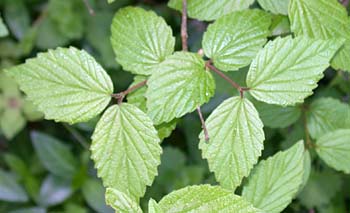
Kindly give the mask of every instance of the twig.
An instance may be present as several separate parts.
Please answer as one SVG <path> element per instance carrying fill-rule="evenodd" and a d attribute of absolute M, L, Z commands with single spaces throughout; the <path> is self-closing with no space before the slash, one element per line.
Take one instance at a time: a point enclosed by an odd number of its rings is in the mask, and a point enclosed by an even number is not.
<path fill-rule="evenodd" d="M 89 146 L 86 140 L 79 132 L 69 125 L 65 123 L 62 123 L 62 124 L 65 128 L 65 129 L 71 133 L 73 137 L 77 140 L 82 147 L 88 150 L 89 148 Z"/>
<path fill-rule="evenodd" d="M 188 42 L 187 23 L 187 0 L 182 0 L 182 15 L 181 30 L 182 46 L 182 50 L 184 51 L 188 51 Z M 209 135 L 206 126 L 205 121 L 202 114 L 200 106 L 197 107 L 197 112 L 199 116 L 201 122 L 202 128 L 204 132 L 205 137 L 205 141 L 208 142 L 209 140 Z"/>
<path fill-rule="evenodd" d="M 95 12 L 90 5 L 88 1 L 89 0 L 83 0 L 83 1 L 85 5 L 88 10 L 88 11 L 91 16 L 95 16 Z"/>
<path fill-rule="evenodd" d="M 350 0 L 349 2 L 349 0 L 342 0 L 341 2 L 344 7 L 348 7 L 349 5 Z"/>
<path fill-rule="evenodd" d="M 307 144 L 305 144 L 307 149 L 313 148 L 315 145 L 312 143 L 309 132 L 307 125 L 307 107 L 304 105 L 300 106 L 302 107 L 303 115 L 303 120 L 305 136 L 305 143 Z"/>
<path fill-rule="evenodd" d="M 213 71 L 229 83 L 235 88 L 239 91 L 241 98 L 243 98 L 244 94 L 244 92 L 249 90 L 249 88 L 243 87 L 242 87 L 237 83 L 232 80 L 218 69 L 213 65 L 212 65 L 210 60 L 206 62 L 206 67 Z"/>
<path fill-rule="evenodd" d="M 183 0 L 182 3 L 182 15 L 181 30 L 182 46 L 183 51 L 188 51 L 188 46 L 187 41 L 188 37 L 187 30 L 187 0 Z"/>
<path fill-rule="evenodd" d="M 117 99 L 119 106 L 123 101 L 124 97 L 135 90 L 136 90 L 144 86 L 145 84 L 146 86 L 147 80 L 145 80 L 133 86 L 122 92 L 115 94 L 110 95 L 112 96 L 112 97 Z"/>
<path fill-rule="evenodd" d="M 204 131 L 205 141 L 208 142 L 209 142 L 209 136 L 207 128 L 200 108 L 198 105 L 197 110 L 198 114 L 201 122 L 203 131 Z"/>

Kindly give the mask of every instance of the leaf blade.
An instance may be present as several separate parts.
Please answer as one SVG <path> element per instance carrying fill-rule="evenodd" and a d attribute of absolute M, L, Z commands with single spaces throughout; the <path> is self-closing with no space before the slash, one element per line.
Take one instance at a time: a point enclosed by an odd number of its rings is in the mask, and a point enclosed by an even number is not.
<path fill-rule="evenodd" d="M 255 1 L 253 0 L 225 0 L 221 1 L 213 0 L 205 0 L 207 1 L 199 0 L 192 0 L 187 2 L 187 9 L 189 17 L 204 21 L 211 21 L 217 19 L 226 14 L 230 13 L 234 11 L 238 11 L 246 9 Z M 182 9 L 182 0 L 169 0 L 168 6 L 174 9 L 181 11 Z"/>
<path fill-rule="evenodd" d="M 140 197 L 145 193 L 146 186 L 151 184 L 154 178 L 157 174 L 157 167 L 160 163 L 160 155 L 162 151 L 159 143 L 160 141 L 154 128 L 151 120 L 140 110 L 134 106 L 123 102 L 121 106 L 115 105 L 106 110 L 98 124 L 92 137 L 92 147 L 91 145 L 92 158 L 98 171 L 98 176 L 102 178 L 103 182 L 106 187 L 111 187 L 137 200 Z"/>
<path fill-rule="evenodd" d="M 6 70 L 7 74 L 14 78 L 18 83 L 23 91 L 28 95 L 28 99 L 32 101 L 38 108 L 38 110 L 44 113 L 46 119 L 71 123 L 87 121 L 101 112 L 107 105 L 111 98 L 110 96 L 113 92 L 113 85 L 111 80 L 107 74 L 99 64 L 88 54 L 84 51 L 71 47 L 69 49 L 65 48 L 58 48 L 55 50 L 50 50 L 46 53 L 40 53 L 36 58 L 27 60 L 26 63 Z"/>
<path fill-rule="evenodd" d="M 349 174 L 350 172 L 350 159 L 349 155 L 350 147 L 350 129 L 340 129 L 335 131 L 330 132 L 320 137 L 316 142 L 316 151 L 319 156 L 323 160 L 331 167 L 339 171 Z"/>
<path fill-rule="evenodd" d="M 263 148 L 264 134 L 263 129 L 263 125 L 256 110 L 249 100 L 238 97 L 233 97 L 223 102 L 208 118 L 206 123 L 210 139 L 209 144 L 205 141 L 203 133 L 201 133 L 199 147 L 202 151 L 202 157 L 208 160 L 210 170 L 214 172 L 217 181 L 225 188 L 233 190 L 241 183 L 243 177 L 248 176 L 254 164 L 257 162 Z"/>
<path fill-rule="evenodd" d="M 203 49 L 206 55 L 213 60 L 215 66 L 224 71 L 236 70 L 248 65 L 266 42 L 269 34 L 269 27 L 271 23 L 271 16 L 264 12 L 257 10 L 245 10 L 243 11 L 234 12 L 221 17 L 208 27 L 208 28 L 204 35 L 202 43 Z M 234 23 L 243 23 L 238 25 Z"/>
<path fill-rule="evenodd" d="M 169 122 L 176 118 L 181 117 L 187 113 L 194 111 L 197 107 L 209 101 L 209 100 L 214 94 L 215 86 L 215 82 L 210 72 L 205 70 L 205 64 L 198 54 L 183 52 L 177 52 L 169 57 L 162 63 L 158 67 L 158 71 L 153 74 L 149 79 L 147 83 L 148 89 L 146 93 L 148 114 L 152 119 L 156 125 L 165 122 Z"/>
<path fill-rule="evenodd" d="M 164 197 L 159 203 L 160 208 L 165 212 L 231 212 L 240 212 L 251 213 L 260 212 L 249 203 L 242 198 L 238 196 L 233 194 L 232 191 L 226 190 L 218 186 L 202 185 L 196 186 L 189 186 L 173 192 Z"/>
<path fill-rule="evenodd" d="M 172 30 L 161 17 L 157 16 L 154 12 L 144 10 L 144 9 L 133 7 L 126 7 L 118 11 L 113 19 L 111 29 L 112 33 L 111 38 L 112 46 L 116 55 L 118 62 L 122 65 L 124 69 L 135 74 L 144 75 L 148 75 L 152 74 L 152 70 L 169 55 L 171 55 L 174 50 L 175 40 L 172 34 Z"/>
<path fill-rule="evenodd" d="M 106 200 L 107 204 L 116 210 L 116 212 L 126 213 L 130 212 L 137 213 L 142 213 L 142 211 L 140 207 L 134 200 L 129 197 L 124 193 L 117 190 L 118 189 L 111 188 L 107 188 L 105 198 L 106 196 Z"/>
<path fill-rule="evenodd" d="M 346 43 L 335 56 L 331 64 L 333 68 L 338 69 L 345 70 L 350 72 L 350 63 L 348 59 L 350 58 L 349 50 L 350 46 L 350 23 L 346 9 L 342 4 L 336 0 L 291 0 L 289 8 L 289 17 L 291 21 L 291 30 L 298 36 L 308 36 L 312 38 L 331 39 L 338 38 L 346 38 Z"/>
<path fill-rule="evenodd" d="M 272 104 L 282 105 L 285 106 L 303 102 L 305 98 L 311 95 L 313 89 L 317 87 L 317 83 L 323 76 L 323 71 L 329 66 L 329 62 L 337 50 L 339 49 L 343 42 L 332 40 L 317 40 L 304 37 L 297 37 L 293 39 L 292 37 L 287 37 L 283 38 L 278 38 L 268 43 L 258 54 L 252 63 L 247 76 L 247 85 L 250 89 L 249 91 L 257 100 Z"/>
<path fill-rule="evenodd" d="M 261 161 L 254 170 L 247 184 L 243 189 L 242 196 L 252 203 L 256 207 L 266 212 L 277 213 L 282 211 L 291 201 L 298 191 L 303 181 L 304 157 L 305 152 L 303 142 L 301 141 L 286 151 L 282 152 L 279 152 L 266 160 Z"/>

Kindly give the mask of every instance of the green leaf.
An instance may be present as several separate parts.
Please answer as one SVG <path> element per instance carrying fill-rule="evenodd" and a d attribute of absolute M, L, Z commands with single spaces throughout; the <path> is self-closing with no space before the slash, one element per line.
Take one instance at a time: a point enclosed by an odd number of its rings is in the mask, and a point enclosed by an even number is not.
<path fill-rule="evenodd" d="M 228 14 L 234 11 L 244 10 L 249 8 L 249 7 L 255 0 L 223 0 L 219 1 L 215 0 L 191 0 L 187 2 L 187 6 L 188 16 L 192 18 L 207 21 L 211 21 L 219 18 L 224 15 Z M 174 9 L 181 11 L 182 9 L 182 0 L 169 0 L 168 6 Z"/>
<path fill-rule="evenodd" d="M 294 123 L 300 118 L 301 112 L 301 107 L 299 106 L 293 106 L 283 107 L 283 106 L 267 104 L 262 102 L 257 101 L 253 101 L 254 105 L 259 113 L 259 115 L 265 126 L 272 128 L 284 128 L 289 126 Z"/>
<path fill-rule="evenodd" d="M 24 0 L 6 0 L 4 6 L 5 4 L 4 11 L 4 18 L 11 33 L 19 40 L 20 40 L 24 37 L 25 33 L 29 30 L 30 26 L 30 16 L 26 6 Z"/>
<path fill-rule="evenodd" d="M 310 176 L 308 181 L 305 187 L 302 192 L 297 196 L 301 204 L 305 206 L 309 209 L 326 205 L 326 204 L 330 203 L 331 199 L 340 191 L 342 183 L 341 177 L 336 173 L 330 170 L 326 170 L 321 172 L 318 172 L 314 170 L 311 170 Z"/>
<path fill-rule="evenodd" d="M 288 9 L 289 1 L 291 0 L 258 0 L 259 5 L 265 10 L 268 11 L 272 12 L 273 14 L 277 14 L 288 15 Z"/>
<path fill-rule="evenodd" d="M 172 34 L 172 30 L 161 17 L 157 16 L 154 12 L 144 10 L 144 9 L 133 7 L 126 7 L 118 11 L 115 16 L 111 28 L 112 34 L 111 38 L 112 46 L 116 55 L 118 62 L 122 65 L 124 70 L 129 71 L 135 74 L 148 75 L 152 74 L 154 68 L 168 56 L 172 54 L 174 50 L 175 40 Z"/>
<path fill-rule="evenodd" d="M 117 211 L 115 212 L 128 213 L 130 212 L 135 213 L 142 213 L 142 211 L 139 205 L 132 199 L 129 196 L 122 192 L 112 188 L 107 188 L 106 195 L 106 200 L 107 204 L 114 208 Z"/>
<path fill-rule="evenodd" d="M 50 136 L 43 133 L 37 132 L 32 132 L 31 137 L 35 150 L 40 160 L 46 169 L 53 174 L 62 178 L 69 179 L 73 177 L 77 170 L 76 160 L 72 154 L 70 149 L 60 141 Z"/>
<path fill-rule="evenodd" d="M 13 175 L 4 171 L 0 169 L 0 200 L 11 202 L 26 202 L 28 201 L 28 197 L 26 193 L 22 187 L 21 186 L 17 184 L 16 179 Z"/>
<path fill-rule="evenodd" d="M 0 37 L 4 37 L 8 35 L 8 30 L 1 17 L 1 12 L 0 15 Z"/>
<path fill-rule="evenodd" d="M 82 193 L 86 201 L 96 212 L 111 213 L 114 211 L 111 208 L 106 205 L 105 198 L 104 199 L 105 190 L 100 180 L 94 179 L 88 179 L 84 184 L 82 188 Z"/>
<path fill-rule="evenodd" d="M 148 205 L 148 212 L 151 213 L 162 213 L 164 212 L 156 202 L 155 200 L 151 199 L 150 198 Z"/>
<path fill-rule="evenodd" d="M 80 39 L 84 32 L 84 17 L 82 12 L 85 11 L 84 5 L 82 1 L 76 0 L 65 1 L 57 0 L 50 0 L 48 5 L 47 12 L 48 16 L 52 21 L 55 25 L 55 27 L 61 34 L 70 39 Z"/>
<path fill-rule="evenodd" d="M 177 124 L 177 119 L 175 119 L 167 123 L 163 123 L 155 126 L 156 129 L 158 133 L 158 137 L 162 140 L 170 136 L 174 129 L 176 128 Z"/>
<path fill-rule="evenodd" d="M 46 213 L 46 209 L 41 207 L 25 207 L 27 208 L 22 208 L 11 211 L 8 213 Z"/>
<path fill-rule="evenodd" d="M 350 173 L 350 154 L 349 156 L 350 150 L 350 129 L 344 130 L 340 129 L 326 134 L 319 138 L 316 143 L 316 151 L 319 156 L 323 160 L 331 167 L 339 171 L 342 171 L 348 174 Z"/>
<path fill-rule="evenodd" d="M 271 23 L 271 16 L 263 11 L 255 10 L 246 10 L 231 13 L 220 18 L 210 25 L 204 35 L 202 45 L 203 43 L 203 49 L 206 55 L 213 60 L 215 66 L 224 71 L 232 71 L 249 65 L 258 52 L 266 42 L 269 34 L 269 27 Z"/>
<path fill-rule="evenodd" d="M 224 189 L 218 186 L 202 185 L 196 186 L 190 186 L 173 192 L 163 198 L 159 203 L 159 205 L 164 212 L 179 212 L 183 213 L 188 212 L 198 213 L 203 212 L 238 212 L 251 213 L 260 212 L 249 203 L 239 196 L 235 195 L 232 191 Z"/>
<path fill-rule="evenodd" d="M 336 99 L 330 98 L 319 98 L 314 101 L 309 107 L 307 114 L 307 126 L 311 137 L 316 139 L 329 132 L 331 132 L 337 129 L 346 128 L 350 128 L 349 122 L 350 116 L 350 108 L 347 104 L 343 103 Z"/>
<path fill-rule="evenodd" d="M 106 187 L 112 187 L 136 200 L 144 194 L 147 186 L 151 184 L 154 178 L 157 174 L 157 167 L 160 163 L 160 155 L 162 151 L 159 143 L 160 141 L 154 128 L 152 122 L 146 114 L 134 106 L 123 102 L 121 106 L 115 105 L 110 107 L 104 114 L 98 123 L 92 138 L 93 142 L 91 148 L 92 154 L 92 158 L 95 162 L 95 166 L 98 171 L 98 176 L 102 178 L 103 182 Z"/>
<path fill-rule="evenodd" d="M 73 123 L 87 121 L 101 112 L 108 104 L 111 98 L 110 96 L 113 92 L 113 85 L 111 80 L 107 74 L 99 64 L 88 54 L 82 50 L 81 51 L 72 47 L 68 49 L 62 48 L 39 54 L 37 58 L 27 60 L 26 63 L 6 70 L 8 74 L 14 78 L 18 83 L 23 91 L 28 95 L 28 99 L 38 106 L 38 110 L 44 113 L 46 119 L 53 119 L 58 122 L 59 121 Z"/>
<path fill-rule="evenodd" d="M 317 40 L 304 37 L 297 37 L 293 39 L 292 37 L 287 37 L 283 38 L 278 38 L 273 41 L 269 42 L 253 61 L 247 76 L 247 85 L 250 89 L 250 93 L 258 100 L 271 104 L 283 105 L 284 106 L 303 102 L 305 98 L 312 94 L 312 90 L 317 87 L 317 83 L 323 76 L 323 72 L 329 65 L 330 60 L 343 42 L 332 40 Z"/>
<path fill-rule="evenodd" d="M 23 106 L 23 112 L 28 121 L 36 121 L 42 119 L 44 115 L 42 114 L 44 113 L 39 112 L 32 102 L 28 101 L 24 101 Z"/>
<path fill-rule="evenodd" d="M 152 75 L 148 81 L 148 89 L 146 93 L 148 114 L 152 119 L 156 125 L 165 122 L 169 122 L 175 118 L 181 117 L 187 113 L 194 111 L 199 106 L 209 101 L 210 98 L 214 95 L 215 85 L 214 79 L 210 72 L 205 69 L 205 63 L 198 54 L 183 52 L 176 52 L 174 55 L 170 56 L 158 66 L 157 71 Z"/>
<path fill-rule="evenodd" d="M 21 113 L 19 109 L 15 109 L 9 108 L 11 109 L 6 109 L 0 118 L 0 127 L 5 137 L 10 140 L 25 127 L 26 123 L 26 121 Z"/>
<path fill-rule="evenodd" d="M 54 176 L 50 175 L 45 178 L 45 179 L 42 184 L 40 189 L 40 193 L 38 197 L 38 203 L 42 206 L 47 207 L 56 205 L 61 203 L 69 197 L 71 196 L 72 192 L 70 181 Z"/>
<path fill-rule="evenodd" d="M 134 105 L 140 109 L 145 112 L 147 112 L 147 108 L 146 104 L 147 100 L 145 96 L 147 90 L 147 86 L 143 86 L 143 87 L 136 90 L 127 95 L 127 99 L 128 103 Z M 177 119 L 175 119 L 167 123 L 162 123 L 160 124 L 155 126 L 156 129 L 158 133 L 158 135 L 161 141 L 166 138 L 170 136 L 172 132 L 176 127 L 177 123 Z M 134 81 L 133 82 L 129 87 L 129 88 L 143 81 L 147 80 L 147 78 L 148 77 L 139 75 L 134 77 Z"/>
<path fill-rule="evenodd" d="M 336 0 L 291 0 L 289 10 L 289 15 L 291 22 L 291 29 L 297 36 L 304 35 L 313 38 L 323 39 L 342 38 L 346 38 L 347 41 L 342 49 L 337 54 L 332 62 L 332 66 L 337 69 L 340 69 L 350 71 L 350 63 L 348 59 L 350 58 L 349 50 L 350 46 L 350 23 L 347 12 L 345 7 Z"/>
<path fill-rule="evenodd" d="M 106 1 L 110 4 L 114 2 L 116 0 L 108 0 Z"/>
<path fill-rule="evenodd" d="M 279 152 L 273 156 L 261 161 L 253 171 L 249 178 L 248 183 L 243 189 L 242 196 L 252 203 L 256 207 L 266 212 L 273 213 L 278 213 L 288 206 L 298 191 L 303 181 L 304 169 L 304 161 L 305 151 L 303 141 L 300 141 L 292 147 L 287 150 L 288 151 Z"/>
<path fill-rule="evenodd" d="M 201 134 L 199 147 L 202 151 L 202 156 L 208 160 L 210 170 L 214 172 L 217 181 L 225 188 L 234 190 L 241 182 L 244 177 L 248 176 L 254 164 L 257 162 L 263 148 L 264 134 L 263 129 L 263 125 L 256 110 L 251 102 L 245 98 L 233 97 L 228 99 L 215 109 L 206 121 L 207 128 L 209 133 L 210 141 L 206 142 L 204 138 L 203 131 Z"/>

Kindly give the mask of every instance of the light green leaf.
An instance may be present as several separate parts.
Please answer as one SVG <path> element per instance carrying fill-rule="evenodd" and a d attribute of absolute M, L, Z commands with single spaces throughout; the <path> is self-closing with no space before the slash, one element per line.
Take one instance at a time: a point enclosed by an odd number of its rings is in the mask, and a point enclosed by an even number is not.
<path fill-rule="evenodd" d="M 94 179 L 90 179 L 86 180 L 82 188 L 82 194 L 84 197 L 87 203 L 97 212 L 109 213 L 113 212 L 112 208 L 108 207 L 106 204 L 104 195 L 105 193 L 105 189 L 102 184 L 100 180 Z"/>
<path fill-rule="evenodd" d="M 155 127 L 158 133 L 158 137 L 162 140 L 170 136 L 174 129 L 176 128 L 177 124 L 177 119 L 175 119 L 167 123 L 163 123 L 159 125 L 156 125 Z"/>
<path fill-rule="evenodd" d="M 82 50 L 81 51 L 72 47 L 68 49 L 64 48 L 59 48 L 55 50 L 51 50 L 47 53 L 41 53 L 36 58 L 27 60 L 25 64 L 17 66 L 7 70 L 7 73 L 17 81 L 23 91 L 28 95 L 28 99 L 38 106 L 38 110 L 44 113 L 46 119 L 52 119 L 59 121 L 73 123 L 87 121 L 101 112 L 108 104 L 111 98 L 110 96 L 113 92 L 113 85 L 111 80 L 107 74 L 99 64 L 88 54 Z"/>
<path fill-rule="evenodd" d="M 1 12 L 0 15 L 0 37 L 4 37 L 8 35 L 8 30 L 1 17 Z"/>
<path fill-rule="evenodd" d="M 213 111 L 206 121 L 207 128 L 209 133 L 210 141 L 206 142 L 202 132 L 200 136 L 200 142 L 199 147 L 202 151 L 202 156 L 208 160 L 210 170 L 214 172 L 217 181 L 225 188 L 234 190 L 241 182 L 244 177 L 248 176 L 254 164 L 257 162 L 263 148 L 264 134 L 263 129 L 263 125 L 256 110 L 253 105 L 249 100 L 238 97 L 233 97 L 225 101 Z"/>
<path fill-rule="evenodd" d="M 341 176 L 331 170 L 327 170 L 320 172 L 313 170 L 311 170 L 310 176 L 308 182 L 303 190 L 298 196 L 299 202 L 309 209 L 326 205 L 326 204 L 330 203 L 331 199 L 338 193 L 341 188 L 342 182 Z"/>
<path fill-rule="evenodd" d="M 160 64 L 156 71 L 150 78 L 148 82 L 148 89 L 146 93 L 148 114 L 153 120 L 156 125 L 165 122 L 169 122 L 175 118 L 181 117 L 187 113 L 194 111 L 199 106 L 209 101 L 210 98 L 214 95 L 215 85 L 214 79 L 210 72 L 205 69 L 205 63 L 198 54 L 183 52 L 177 52 L 173 55 L 168 57 L 164 62 Z"/>
<path fill-rule="evenodd" d="M 206 55 L 213 60 L 215 66 L 224 71 L 232 71 L 249 65 L 258 52 L 266 42 L 269 34 L 269 27 L 271 23 L 271 16 L 263 11 L 255 10 L 245 10 L 243 11 L 234 12 L 220 18 L 210 25 L 209 26 L 203 38 L 203 49 Z"/>
<path fill-rule="evenodd" d="M 278 213 L 288 206 L 298 191 L 303 181 L 304 161 L 305 151 L 303 141 L 300 141 L 292 147 L 285 151 L 279 152 L 273 156 L 260 162 L 254 170 L 249 178 L 248 184 L 243 189 L 242 196 L 252 203 L 256 207 L 266 212 L 273 213 Z"/>
<path fill-rule="evenodd" d="M 26 193 L 22 187 L 21 186 L 17 184 L 16 179 L 12 174 L 6 172 L 1 169 L 0 170 L 0 200 L 2 200 L 10 202 L 26 202 L 28 201 L 28 197 Z"/>
<path fill-rule="evenodd" d="M 152 74 L 154 68 L 168 56 L 172 54 L 174 50 L 175 40 L 172 34 L 172 30 L 161 17 L 157 16 L 154 12 L 144 10 L 144 9 L 133 7 L 126 7 L 118 11 L 115 16 L 111 28 L 112 34 L 111 38 L 112 46 L 116 55 L 118 62 L 122 65 L 124 70 L 129 71 L 135 74 L 148 75 Z"/>
<path fill-rule="evenodd" d="M 304 37 L 297 37 L 293 39 L 292 37 L 286 37 L 284 38 L 278 38 L 273 41 L 269 42 L 253 61 L 247 76 L 247 85 L 250 89 L 250 93 L 258 100 L 271 104 L 283 105 L 284 106 L 303 102 L 305 98 L 311 95 L 313 89 L 317 87 L 317 83 L 323 76 L 323 71 L 329 66 L 329 62 L 335 53 L 343 43 L 335 40 L 317 40 Z"/>
<path fill-rule="evenodd" d="M 134 105 L 140 109 L 145 112 L 147 112 L 147 108 L 146 104 L 147 100 L 145 96 L 147 89 L 147 85 L 146 85 L 128 94 L 127 99 L 128 103 Z M 170 136 L 172 132 L 176 127 L 177 123 L 177 119 L 175 119 L 167 123 L 162 123 L 158 125 L 155 126 L 156 129 L 158 133 L 160 140 L 162 140 Z M 138 75 L 140 76 L 135 76 L 133 83 L 129 86 L 129 88 L 145 80 L 147 80 L 147 76 L 142 76 Z"/>
<path fill-rule="evenodd" d="M 10 109 L 6 109 L 1 115 L 0 120 L 0 127 L 2 132 L 6 138 L 10 140 L 14 138 L 25 126 L 26 125 L 26 121 L 21 113 L 19 109 L 15 109 L 9 108 Z"/>
<path fill-rule="evenodd" d="M 340 4 L 338 0 L 291 0 L 289 8 L 289 17 L 291 21 L 291 27 L 293 32 L 298 36 L 302 35 L 320 39 L 345 38 L 347 39 L 347 41 L 342 49 L 337 54 L 332 62 L 332 66 L 337 69 L 340 69 L 350 71 L 350 63 L 348 59 L 350 58 L 349 50 L 350 46 L 350 23 L 346 9 L 343 5 Z"/>
<path fill-rule="evenodd" d="M 342 171 L 348 174 L 350 173 L 350 154 L 349 156 L 350 150 L 350 129 L 342 130 L 340 129 L 326 134 L 319 138 L 316 143 L 316 151 L 321 158 L 323 160 L 331 167 L 339 171 Z"/>
<path fill-rule="evenodd" d="M 116 0 L 108 0 L 106 1 L 110 4 L 114 2 Z"/>
<path fill-rule="evenodd" d="M 37 132 L 32 132 L 31 137 L 35 150 L 40 160 L 46 169 L 56 176 L 63 178 L 69 179 L 73 177 L 77 170 L 76 160 L 72 154 L 70 149 L 62 142 L 50 136 L 43 133 Z"/>
<path fill-rule="evenodd" d="M 272 128 L 283 128 L 287 127 L 296 122 L 299 118 L 301 114 L 301 107 L 299 106 L 293 106 L 283 107 L 283 106 L 267 104 L 262 102 L 256 101 L 253 102 L 253 103 L 259 113 L 259 115 L 265 126 Z"/>
<path fill-rule="evenodd" d="M 211 21 L 219 18 L 222 16 L 232 12 L 241 10 L 248 9 L 250 5 L 255 1 L 253 0 L 219 0 L 221 1 L 215 0 L 191 0 L 187 2 L 187 9 L 189 17 L 201 20 L 207 21 Z M 182 9 L 182 0 L 169 0 L 168 6 L 174 9 L 181 11 Z"/>
<path fill-rule="evenodd" d="M 42 119 L 44 117 L 43 113 L 39 112 L 32 102 L 28 101 L 24 101 L 23 106 L 23 112 L 28 121 L 36 121 Z"/>
<path fill-rule="evenodd" d="M 157 167 L 160 163 L 160 155 L 162 151 L 159 143 L 160 141 L 149 117 L 143 112 L 134 106 L 123 102 L 121 106 L 115 105 L 109 108 L 104 114 L 98 123 L 92 138 L 92 144 L 91 148 L 92 154 L 92 158 L 95 162 L 95 166 L 98 172 L 98 176 L 102 178 L 103 182 L 106 187 L 112 187 L 122 192 L 136 200 L 144 194 L 147 185 L 151 185 L 155 176 L 157 175 Z"/>
<path fill-rule="evenodd" d="M 258 0 L 259 5 L 265 10 L 268 11 L 272 12 L 273 14 L 277 14 L 288 15 L 288 9 L 289 1 L 291 0 Z"/>
<path fill-rule="evenodd" d="M 343 103 L 336 99 L 332 98 L 319 98 L 314 101 L 309 107 L 307 114 L 307 126 L 311 137 L 316 139 L 329 132 L 333 131 L 337 129 L 346 128 L 350 128 L 349 122 L 350 118 L 350 108 L 347 104 Z"/>
<path fill-rule="evenodd" d="M 160 207 L 156 201 L 152 199 L 150 199 L 148 205 L 148 212 L 151 213 L 164 213 L 164 212 Z"/>
<path fill-rule="evenodd" d="M 209 212 L 226 212 L 249 213 L 261 212 L 255 208 L 248 202 L 239 196 L 235 195 L 232 191 L 223 189 L 219 186 L 201 185 L 196 186 L 190 186 L 173 192 L 163 198 L 159 203 L 159 205 L 164 212 L 179 212 L 183 213 L 188 212 L 194 213 Z"/>
<path fill-rule="evenodd" d="M 113 188 L 107 188 L 106 193 L 106 200 L 107 204 L 114 208 L 117 211 L 115 212 L 126 213 L 131 213 L 129 212 L 136 213 L 142 213 L 142 211 L 139 205 L 131 198 L 126 194 Z"/>

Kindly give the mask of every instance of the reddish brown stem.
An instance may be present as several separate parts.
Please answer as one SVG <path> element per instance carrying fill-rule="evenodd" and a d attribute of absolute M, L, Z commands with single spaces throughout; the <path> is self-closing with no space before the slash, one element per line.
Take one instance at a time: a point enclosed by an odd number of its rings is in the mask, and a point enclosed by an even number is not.
<path fill-rule="evenodd" d="M 182 46 L 183 51 L 188 51 L 188 46 L 187 41 L 188 37 L 187 30 L 187 0 L 183 0 L 182 3 L 182 15 L 181 30 Z"/>
<path fill-rule="evenodd" d="M 203 131 L 204 133 L 206 143 L 207 142 L 209 142 L 209 136 L 207 128 L 200 108 L 198 105 L 197 110 L 202 126 Z"/>
<path fill-rule="evenodd" d="M 131 87 L 126 90 L 119 93 L 113 94 L 111 96 L 116 99 L 117 99 L 119 106 L 123 101 L 124 97 L 130 93 L 146 85 L 147 81 L 148 80 L 145 80 Z"/>
<path fill-rule="evenodd" d="M 342 0 L 341 3 L 342 3 L 344 7 L 348 7 L 349 5 L 349 0 Z"/>
<path fill-rule="evenodd" d="M 236 88 L 239 92 L 242 99 L 244 95 L 244 92 L 249 90 L 249 88 L 243 87 L 242 87 L 237 83 L 232 80 L 222 72 L 213 65 L 212 65 L 210 60 L 206 62 L 206 67 L 208 68 L 217 74 L 222 78 L 232 85 L 235 89 Z"/>

